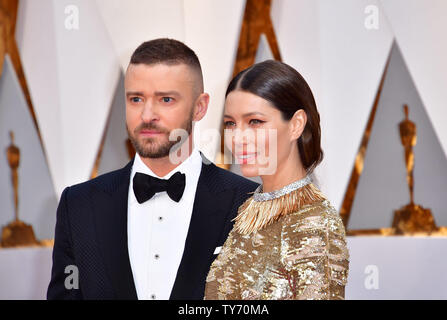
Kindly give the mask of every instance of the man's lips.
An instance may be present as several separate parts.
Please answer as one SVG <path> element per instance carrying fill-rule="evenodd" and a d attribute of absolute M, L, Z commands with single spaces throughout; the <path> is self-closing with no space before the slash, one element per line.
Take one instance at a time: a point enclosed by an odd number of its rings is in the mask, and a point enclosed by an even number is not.
<path fill-rule="evenodd" d="M 139 133 L 139 135 L 144 136 L 152 136 L 162 134 L 162 132 L 155 130 L 141 130 Z"/>

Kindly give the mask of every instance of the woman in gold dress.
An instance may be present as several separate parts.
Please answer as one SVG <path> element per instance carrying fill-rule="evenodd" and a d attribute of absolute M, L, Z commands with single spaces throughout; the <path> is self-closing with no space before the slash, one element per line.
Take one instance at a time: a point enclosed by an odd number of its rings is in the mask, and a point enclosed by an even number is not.
<path fill-rule="evenodd" d="M 345 229 L 338 213 L 323 194 L 313 183 L 310 175 L 323 158 L 320 142 L 320 119 L 312 93 L 306 82 L 296 70 L 281 62 L 269 60 L 255 65 L 239 73 L 230 83 L 226 93 L 224 123 L 226 144 L 241 167 L 242 175 L 249 177 L 260 175 L 262 183 L 249 199 L 240 207 L 233 227 L 220 253 L 211 266 L 206 282 L 205 299 L 258 299 L 343 299 L 349 266 L 349 255 L 345 239 Z"/>

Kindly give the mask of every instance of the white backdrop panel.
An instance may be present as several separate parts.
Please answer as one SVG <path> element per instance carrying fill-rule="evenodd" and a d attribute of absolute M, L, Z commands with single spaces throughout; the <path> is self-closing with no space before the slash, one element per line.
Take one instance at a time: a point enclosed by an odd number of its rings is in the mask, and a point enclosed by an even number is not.
<path fill-rule="evenodd" d="M 358 149 L 383 71 L 392 43 L 392 33 L 383 15 L 379 15 L 379 29 L 366 29 L 365 20 L 368 16 L 365 12 L 365 8 L 369 5 L 379 3 L 368 0 L 343 0 L 341 1 L 319 1 L 319 8 L 320 16 L 322 88 L 323 96 L 321 102 L 323 106 L 322 123 L 322 132 L 324 144 L 325 159 L 324 163 L 326 176 L 321 177 L 323 189 L 335 207 L 340 208 Z"/>
<path fill-rule="evenodd" d="M 102 134 L 104 125 L 118 78 L 119 72 L 118 62 L 94 2 L 86 0 L 65 1 L 53 0 L 32 1 L 26 0 L 20 2 L 17 32 L 17 40 L 45 146 L 56 191 L 59 195 L 65 186 L 83 181 L 89 178 Z M 76 8 L 75 12 L 66 8 Z"/>
<path fill-rule="evenodd" d="M 19 4 L 16 31 L 16 39 L 34 108 L 42 137 L 52 180 L 56 190 L 63 187 L 65 180 L 65 169 L 63 143 L 62 111 L 60 101 L 60 90 L 58 70 L 56 61 L 59 57 L 56 48 L 56 28 L 54 20 L 54 0 L 35 1 L 31 0 L 21 0 Z"/>
<path fill-rule="evenodd" d="M 445 123 L 447 116 L 447 110 L 446 106 L 447 98 L 447 38 L 446 34 L 447 26 L 446 14 L 447 10 L 447 0 L 431 0 L 427 1 L 413 0 L 399 0 L 385 1 L 381 2 L 409 70 L 418 91 L 443 148 L 447 156 L 447 127 Z"/>
<path fill-rule="evenodd" d="M 210 102 L 206 116 L 197 124 L 195 138 L 201 140 L 198 144 L 208 159 L 214 161 L 220 145 L 220 131 L 222 120 L 225 91 L 231 78 L 239 40 L 239 36 L 245 5 L 245 0 L 218 1 L 200 0 L 184 0 L 185 29 L 185 43 L 193 49 L 199 57 L 203 71 L 205 89 L 210 95 Z"/>
<path fill-rule="evenodd" d="M 132 53 L 143 42 L 153 39 L 163 37 L 174 38 L 183 42 L 185 36 L 184 27 L 183 0 L 155 1 L 147 0 L 143 1 L 139 0 L 94 0 L 102 17 L 103 23 L 108 31 L 123 70 L 126 70 Z"/>

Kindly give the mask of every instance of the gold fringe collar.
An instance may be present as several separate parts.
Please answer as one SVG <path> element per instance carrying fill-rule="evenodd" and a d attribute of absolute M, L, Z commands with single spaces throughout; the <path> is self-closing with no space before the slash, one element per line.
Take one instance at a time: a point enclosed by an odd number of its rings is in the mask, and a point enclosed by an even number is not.
<path fill-rule="evenodd" d="M 270 200 L 260 201 L 254 201 L 253 196 L 249 198 L 239 207 L 237 216 L 234 220 L 236 230 L 241 234 L 249 234 L 260 230 L 276 221 L 280 218 L 290 213 L 297 212 L 302 206 L 326 199 L 319 189 L 310 183 L 281 196 Z"/>

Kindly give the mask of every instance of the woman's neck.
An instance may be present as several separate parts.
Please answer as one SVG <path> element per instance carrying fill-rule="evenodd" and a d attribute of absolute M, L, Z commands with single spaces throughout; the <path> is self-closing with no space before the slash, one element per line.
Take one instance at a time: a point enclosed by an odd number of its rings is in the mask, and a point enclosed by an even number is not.
<path fill-rule="evenodd" d="M 283 163 L 278 163 L 277 169 L 274 175 L 269 175 L 261 176 L 263 186 L 261 187 L 263 188 L 262 192 L 270 192 L 278 190 L 291 183 L 298 180 L 302 179 L 306 177 L 307 173 L 302 164 L 300 160 L 298 154 L 295 158 L 295 156 L 287 158 Z"/>

